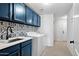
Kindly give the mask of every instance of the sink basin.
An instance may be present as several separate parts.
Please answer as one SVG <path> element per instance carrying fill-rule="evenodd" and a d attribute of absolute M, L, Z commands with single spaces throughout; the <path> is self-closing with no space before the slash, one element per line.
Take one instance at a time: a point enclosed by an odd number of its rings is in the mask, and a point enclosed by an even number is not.
<path fill-rule="evenodd" d="M 9 43 L 17 41 L 24 39 L 25 38 L 18 37 L 20 38 L 17 37 L 13 37 L 15 38 L 10 38 L 7 40 L 0 40 L 0 43 Z"/>
<path fill-rule="evenodd" d="M 16 39 L 9 40 L 8 43 L 15 42 L 16 41 L 23 40 L 20 38 L 14 38 Z"/>
<path fill-rule="evenodd" d="M 17 40 L 17 42 L 21 40 L 22 41 L 28 40 L 33 38 L 31 37 L 18 37 L 20 36 L 16 37 L 10 38 L 7 40 L 0 40 L 0 43 L 9 43 L 16 42 Z"/>

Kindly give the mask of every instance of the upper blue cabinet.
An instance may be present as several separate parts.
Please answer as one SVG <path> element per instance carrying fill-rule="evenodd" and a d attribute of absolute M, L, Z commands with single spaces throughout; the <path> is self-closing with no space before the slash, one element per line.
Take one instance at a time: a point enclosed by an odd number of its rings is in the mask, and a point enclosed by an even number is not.
<path fill-rule="evenodd" d="M 0 20 L 10 20 L 11 16 L 12 6 L 11 8 L 12 5 L 8 3 L 0 3 Z"/>
<path fill-rule="evenodd" d="M 33 25 L 33 20 L 32 15 L 33 17 L 32 12 L 32 10 L 28 7 L 26 5 L 26 13 L 25 11 L 26 15 L 26 24 L 31 25 Z"/>
<path fill-rule="evenodd" d="M 38 14 L 38 18 L 37 25 L 39 28 L 41 25 L 41 18 Z"/>
<path fill-rule="evenodd" d="M 13 6 L 13 16 L 14 14 L 13 18 L 14 20 L 22 23 L 25 23 L 25 5 L 21 3 L 14 3 Z"/>
<path fill-rule="evenodd" d="M 37 26 L 37 20 L 38 22 L 37 15 L 34 11 L 33 14 L 33 25 L 36 26 Z"/>
<path fill-rule="evenodd" d="M 33 12 L 33 25 L 37 27 L 40 27 L 41 23 L 41 18 L 40 17 L 37 13 Z"/>
<path fill-rule="evenodd" d="M 26 24 L 29 25 L 37 27 L 40 27 L 40 20 L 41 20 L 39 15 L 30 8 L 27 6 L 26 7 L 26 13 L 25 11 L 26 15 Z"/>
<path fill-rule="evenodd" d="M 41 21 L 40 23 L 41 19 L 40 16 L 34 11 L 29 7 L 22 3 L 0 3 L 0 20 L 4 21 L 2 20 L 9 21 L 19 23 L 28 25 L 37 27 L 41 27 L 40 26 Z"/>

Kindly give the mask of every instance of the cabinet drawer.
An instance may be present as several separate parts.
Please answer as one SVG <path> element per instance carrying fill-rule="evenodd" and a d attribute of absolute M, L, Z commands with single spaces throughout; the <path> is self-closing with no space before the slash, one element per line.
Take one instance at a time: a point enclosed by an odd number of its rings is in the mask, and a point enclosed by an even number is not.
<path fill-rule="evenodd" d="M 21 47 L 23 47 L 31 43 L 32 43 L 32 39 L 31 39 L 27 41 L 26 41 L 21 44 Z"/>
<path fill-rule="evenodd" d="M 13 46 L 0 50 L 0 56 L 6 56 L 10 54 L 19 49 L 20 49 L 20 44 L 18 44 Z"/>

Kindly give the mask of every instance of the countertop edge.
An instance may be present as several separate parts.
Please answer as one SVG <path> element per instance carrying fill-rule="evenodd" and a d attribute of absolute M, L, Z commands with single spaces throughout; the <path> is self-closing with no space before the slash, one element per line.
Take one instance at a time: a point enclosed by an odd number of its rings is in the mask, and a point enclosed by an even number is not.
<path fill-rule="evenodd" d="M 19 44 L 28 40 L 32 39 L 32 37 L 27 37 L 29 38 L 25 37 L 25 39 L 23 36 L 23 39 L 15 42 L 7 43 L 0 43 L 0 50 L 7 48 L 11 46 Z"/>

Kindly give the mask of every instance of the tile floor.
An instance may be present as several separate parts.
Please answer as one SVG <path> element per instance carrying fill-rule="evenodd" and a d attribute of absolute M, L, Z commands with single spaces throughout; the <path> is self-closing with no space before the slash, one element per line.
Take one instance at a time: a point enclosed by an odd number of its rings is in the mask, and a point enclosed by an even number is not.
<path fill-rule="evenodd" d="M 43 51 L 42 56 L 72 56 L 72 55 L 69 50 L 67 46 L 66 47 L 66 42 L 55 42 L 53 47 L 45 47 L 47 48 Z"/>

